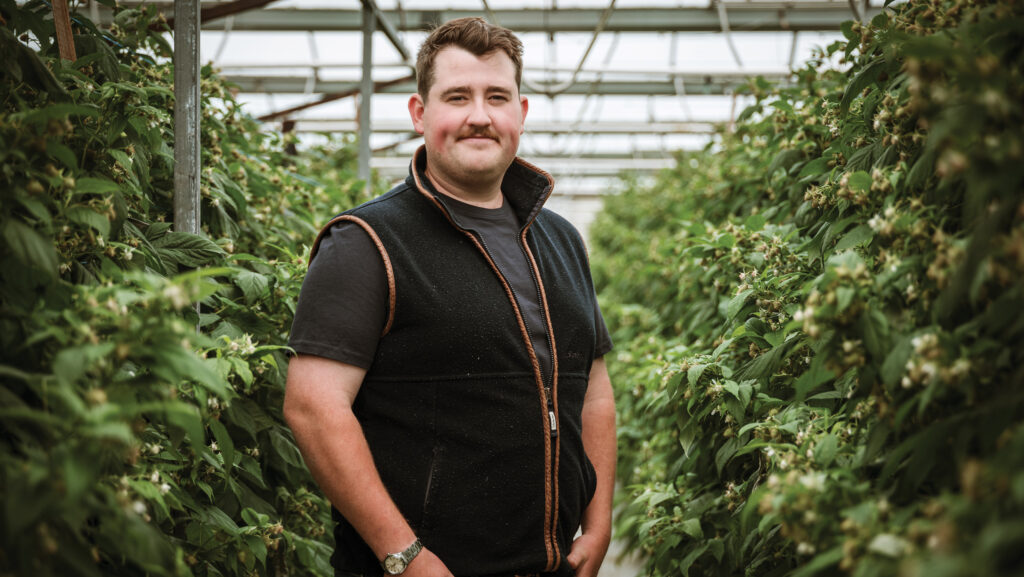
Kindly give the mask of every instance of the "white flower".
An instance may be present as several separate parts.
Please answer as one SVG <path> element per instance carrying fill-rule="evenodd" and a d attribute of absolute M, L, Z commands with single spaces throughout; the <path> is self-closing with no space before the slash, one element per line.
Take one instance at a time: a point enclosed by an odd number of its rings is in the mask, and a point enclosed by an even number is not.
<path fill-rule="evenodd" d="M 823 473 L 811 473 L 800 476 L 799 481 L 805 488 L 812 490 L 820 490 L 824 488 L 825 476 Z"/>
<path fill-rule="evenodd" d="M 146 506 L 144 502 L 140 500 L 137 500 L 132 503 L 132 510 L 137 514 L 141 516 L 146 514 L 147 510 Z"/>
<path fill-rule="evenodd" d="M 242 354 L 249 355 L 255 353 L 256 347 L 252 340 L 252 336 L 246 333 L 243 338 L 243 343 Z"/>
<path fill-rule="evenodd" d="M 162 483 L 159 488 L 161 494 L 165 494 L 169 492 L 171 488 L 171 486 L 167 483 Z"/>
<path fill-rule="evenodd" d="M 971 364 L 969 360 L 962 358 L 958 358 L 954 363 L 951 369 L 952 369 L 953 374 L 958 376 L 963 375 L 969 372 L 971 367 Z"/>
<path fill-rule="evenodd" d="M 175 309 L 181 309 L 189 305 L 189 297 L 182 289 L 180 286 L 171 284 L 167 286 L 162 292 L 163 296 L 169 300 Z"/>

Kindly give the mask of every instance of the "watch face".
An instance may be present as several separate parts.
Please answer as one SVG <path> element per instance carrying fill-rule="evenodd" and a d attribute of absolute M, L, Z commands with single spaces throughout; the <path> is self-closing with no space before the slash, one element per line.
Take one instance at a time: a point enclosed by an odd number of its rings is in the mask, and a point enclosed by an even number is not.
<path fill-rule="evenodd" d="M 384 562 L 385 569 L 389 574 L 396 575 L 404 571 L 406 564 L 404 560 L 399 557 L 389 555 Z"/>

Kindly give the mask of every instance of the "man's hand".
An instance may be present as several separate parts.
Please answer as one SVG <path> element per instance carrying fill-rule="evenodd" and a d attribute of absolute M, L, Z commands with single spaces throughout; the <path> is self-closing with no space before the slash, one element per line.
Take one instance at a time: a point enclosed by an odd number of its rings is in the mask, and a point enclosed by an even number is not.
<path fill-rule="evenodd" d="M 574 541 L 567 559 L 578 577 L 596 577 L 610 543 L 612 508 L 612 497 L 614 490 L 614 475 L 616 460 L 616 443 L 614 395 L 604 358 L 594 360 L 582 411 L 583 441 L 585 452 L 593 465 L 597 476 L 597 484 L 594 495 L 581 518 L 582 535 Z"/>
<path fill-rule="evenodd" d="M 414 560 L 409 564 L 406 570 L 402 573 L 402 577 L 454 577 L 442 561 L 437 556 L 424 547 Z"/>
<path fill-rule="evenodd" d="M 366 371 L 358 367 L 315 356 L 301 355 L 290 360 L 284 407 L 284 413 L 307 465 L 326 496 L 342 515 L 352 524 L 380 560 L 387 553 L 400 550 L 417 539 L 414 532 L 389 496 L 380 478 L 361 427 L 352 410 L 352 405 L 360 387 Z M 423 549 L 402 575 L 410 577 L 451 577 L 451 573 L 433 553 Z"/>
<path fill-rule="evenodd" d="M 584 533 L 574 541 L 567 559 L 570 565 L 574 569 L 576 577 L 596 577 L 606 554 L 610 541 L 610 537 L 600 537 L 594 534 Z"/>

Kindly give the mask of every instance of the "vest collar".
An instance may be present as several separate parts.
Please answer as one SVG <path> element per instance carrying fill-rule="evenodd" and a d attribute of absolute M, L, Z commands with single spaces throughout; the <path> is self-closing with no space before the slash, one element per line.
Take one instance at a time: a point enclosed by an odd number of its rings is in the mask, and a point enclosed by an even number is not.
<path fill-rule="evenodd" d="M 501 189 L 506 199 L 512 207 L 524 230 L 530 226 L 553 191 L 554 183 L 553 178 L 546 172 L 517 156 L 506 172 L 501 185 Z M 438 192 L 425 174 L 427 160 L 425 146 L 421 145 L 414 154 L 410 167 L 409 184 L 433 201 L 455 222 L 448 207 L 446 195 Z"/>

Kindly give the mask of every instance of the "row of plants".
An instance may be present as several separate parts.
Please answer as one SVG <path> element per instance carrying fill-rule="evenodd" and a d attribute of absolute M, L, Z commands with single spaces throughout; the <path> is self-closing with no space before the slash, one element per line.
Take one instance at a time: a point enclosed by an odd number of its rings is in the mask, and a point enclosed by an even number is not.
<path fill-rule="evenodd" d="M 356 178 L 352 142 L 335 140 L 293 156 L 285 152 L 294 139 L 265 132 L 234 100 L 227 85 L 207 66 L 202 70 L 202 233 L 196 235 L 172 229 L 174 112 L 172 51 L 153 7 L 117 11 L 114 25 L 101 31 L 81 13 L 72 14 L 77 61 L 59 59 L 48 3 L 0 1 L 0 326 L 0 575 L 329 575 L 329 506 L 317 492 L 281 415 L 286 363 L 286 341 L 312 238 L 326 218 L 363 198 L 363 183 Z"/>
<path fill-rule="evenodd" d="M 650 575 L 853 575 L 1010 576 L 1024 569 L 1024 234 L 1024 4 L 978 0 L 911 0 L 889 6 L 870 22 L 845 22 L 844 39 L 822 49 L 782 88 L 756 79 L 749 87 L 756 101 L 704 151 L 678 154 L 678 168 L 661 175 L 653 186 L 635 186 L 609 200 L 590 232 L 595 280 L 618 347 L 610 360 L 620 415 L 620 511 L 616 527 L 631 551 L 643 554 Z"/>

